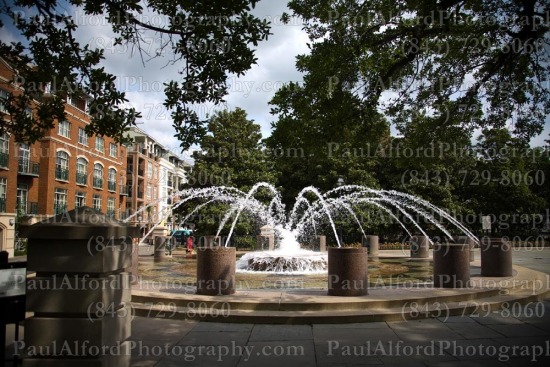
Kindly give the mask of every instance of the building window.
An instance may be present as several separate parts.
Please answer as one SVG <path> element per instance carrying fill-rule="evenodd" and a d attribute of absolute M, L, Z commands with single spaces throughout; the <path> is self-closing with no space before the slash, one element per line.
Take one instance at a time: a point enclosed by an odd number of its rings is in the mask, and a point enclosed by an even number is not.
<path fill-rule="evenodd" d="M 24 184 L 18 184 L 17 186 L 16 201 L 16 211 L 18 215 L 24 215 L 28 213 L 27 211 L 28 191 L 28 185 Z"/>
<path fill-rule="evenodd" d="M 117 157 L 118 155 L 118 148 L 116 144 L 110 143 L 110 156 L 113 157 Z"/>
<path fill-rule="evenodd" d="M 149 162 L 147 162 L 147 176 L 150 180 L 152 178 L 153 172 L 153 168 L 151 163 Z"/>
<path fill-rule="evenodd" d="M 147 199 L 150 200 L 151 200 L 152 190 L 151 185 L 148 185 L 147 188 Z"/>
<path fill-rule="evenodd" d="M 116 171 L 114 168 L 110 168 L 108 172 L 108 190 L 111 191 L 116 191 Z"/>
<path fill-rule="evenodd" d="M 8 113 L 7 108 L 7 100 L 9 97 L 10 93 L 2 89 L 0 89 L 0 112 L 3 113 Z"/>
<path fill-rule="evenodd" d="M 9 155 L 9 137 L 6 132 L 5 134 L 0 134 L 0 167 L 8 167 Z"/>
<path fill-rule="evenodd" d="M 58 151 L 56 155 L 56 167 L 55 176 L 57 180 L 59 180 L 68 181 L 69 175 L 68 165 L 69 163 L 69 158 L 68 153 L 67 153 L 63 151 Z"/>
<path fill-rule="evenodd" d="M 94 195 L 93 198 L 93 208 L 98 210 L 101 211 L 101 196 L 99 195 Z"/>
<path fill-rule="evenodd" d="M 111 218 L 115 218 L 115 199 L 113 198 L 108 198 L 107 211 L 106 215 Z"/>
<path fill-rule="evenodd" d="M 56 188 L 54 194 L 54 210 L 55 214 L 59 214 L 65 212 L 67 208 L 67 190 L 65 189 Z"/>
<path fill-rule="evenodd" d="M 70 138 L 70 125 L 71 125 L 68 121 L 64 120 L 58 122 L 58 134 L 61 136 L 68 138 Z"/>
<path fill-rule="evenodd" d="M 84 128 L 80 128 L 79 126 L 78 133 L 78 141 L 79 143 L 87 146 L 88 144 L 88 136 L 86 133 Z"/>
<path fill-rule="evenodd" d="M 96 137 L 95 144 L 95 150 L 103 153 L 104 151 L 104 139 L 101 137 Z"/>
<path fill-rule="evenodd" d="M 78 157 L 77 162 L 76 183 L 80 185 L 87 185 L 87 166 L 88 162 L 83 158 L 79 158 Z"/>
<path fill-rule="evenodd" d="M 5 212 L 6 210 L 5 202 L 7 189 L 7 178 L 1 177 L 0 178 L 0 212 Z"/>
<path fill-rule="evenodd" d="M 84 192 L 78 192 L 77 190 L 75 197 L 75 208 L 78 208 L 86 206 L 86 193 Z"/>
<path fill-rule="evenodd" d="M 102 189 L 103 187 L 103 167 L 98 163 L 94 164 L 94 169 L 93 186 L 96 188 Z"/>

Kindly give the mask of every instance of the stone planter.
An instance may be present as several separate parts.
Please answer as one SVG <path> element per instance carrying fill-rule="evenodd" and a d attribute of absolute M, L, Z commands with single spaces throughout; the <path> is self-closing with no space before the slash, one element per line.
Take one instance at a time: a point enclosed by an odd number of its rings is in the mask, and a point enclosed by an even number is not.
<path fill-rule="evenodd" d="M 212 248 L 197 248 L 197 294 L 206 295 L 229 295 L 235 293 L 236 248 L 232 247 L 216 247 Z"/>
<path fill-rule="evenodd" d="M 451 288 L 467 288 L 470 284 L 470 268 L 469 264 L 470 260 L 470 244 L 467 243 L 463 244 L 439 243 L 434 245 L 433 257 L 434 281 L 434 287 Z"/>
<path fill-rule="evenodd" d="M 513 275 L 512 266 L 512 247 L 511 243 L 501 238 L 484 238 L 481 242 L 481 275 L 488 277 L 505 277 Z"/>
<path fill-rule="evenodd" d="M 429 258 L 429 244 L 428 237 L 424 236 L 413 236 L 411 239 L 411 258 Z"/>
<path fill-rule="evenodd" d="M 360 296 L 368 294 L 368 257 L 366 248 L 328 248 L 328 295 L 337 296 Z"/>

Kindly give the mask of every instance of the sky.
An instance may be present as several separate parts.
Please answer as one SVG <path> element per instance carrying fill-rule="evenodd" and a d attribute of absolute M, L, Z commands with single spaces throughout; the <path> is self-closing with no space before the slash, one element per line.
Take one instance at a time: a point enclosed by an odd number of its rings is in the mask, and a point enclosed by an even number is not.
<path fill-rule="evenodd" d="M 271 35 L 268 40 L 260 43 L 256 50 L 257 63 L 245 75 L 238 78 L 229 76 L 229 93 L 223 106 L 198 106 L 199 116 L 211 115 L 217 109 L 233 109 L 239 107 L 245 110 L 250 118 L 260 125 L 263 137 L 269 136 L 274 118 L 270 113 L 269 102 L 277 90 L 285 83 L 292 81 L 298 82 L 302 81 L 302 74 L 295 69 L 295 59 L 297 55 L 308 53 L 308 38 L 302 27 L 299 19 L 293 18 L 288 25 L 281 22 L 281 14 L 288 10 L 285 0 L 259 1 L 253 13 L 260 18 L 271 21 Z M 170 56 L 156 58 L 143 62 L 141 57 L 129 47 L 113 46 L 113 35 L 110 25 L 101 17 L 84 16 L 80 10 L 67 7 L 67 12 L 74 13 L 76 22 L 79 26 L 76 36 L 79 42 L 104 49 L 105 59 L 103 63 L 107 71 L 117 76 L 117 87 L 126 92 L 129 104 L 141 112 L 142 118 L 138 120 L 138 127 L 168 148 L 176 152 L 180 152 L 179 141 L 174 137 L 175 131 L 171 124 L 170 114 L 162 104 L 164 100 L 163 83 L 172 80 L 179 80 L 178 65 L 167 65 Z M 144 50 L 153 54 L 160 45 L 158 35 L 151 33 L 145 36 Z M 550 116 L 543 133 L 530 142 L 534 146 L 543 145 L 550 132 Z M 12 27 L 0 28 L 0 38 L 4 41 L 16 40 Z M 151 15 L 149 20 L 154 24 L 160 24 L 160 20 Z M 185 152 L 183 157 L 188 157 L 191 152 Z"/>
<path fill-rule="evenodd" d="M 282 24 L 280 17 L 287 10 L 286 1 L 260 1 L 253 12 L 257 17 L 271 21 L 271 35 L 268 40 L 260 43 L 256 51 L 257 62 L 245 75 L 238 78 L 234 76 L 229 76 L 229 92 L 224 105 L 201 105 L 196 109 L 201 117 L 212 114 L 215 110 L 242 108 L 247 112 L 248 117 L 260 125 L 263 137 L 269 136 L 274 118 L 269 112 L 271 108 L 268 104 L 278 88 L 291 81 L 302 81 L 302 75 L 295 69 L 295 56 L 308 52 L 307 44 L 308 38 L 298 19 L 294 19 L 288 24 Z M 117 76 L 120 89 L 127 91 L 127 99 L 142 115 L 138 127 L 146 132 L 162 144 L 175 151 L 180 152 L 179 141 L 174 137 L 175 131 L 171 124 L 170 114 L 162 104 L 165 99 L 162 82 L 179 79 L 177 66 L 167 65 L 170 56 L 157 58 L 143 63 L 140 56 L 128 49 L 119 47 L 112 47 L 112 32 L 109 26 L 98 26 L 100 18 L 94 20 L 82 21 L 78 33 L 79 40 L 104 49 L 106 59 L 104 63 L 107 70 Z M 160 43 L 157 35 L 151 34 L 145 39 L 150 43 L 143 46 L 146 50 L 154 52 Z M 152 22 L 157 21 L 151 17 Z"/>

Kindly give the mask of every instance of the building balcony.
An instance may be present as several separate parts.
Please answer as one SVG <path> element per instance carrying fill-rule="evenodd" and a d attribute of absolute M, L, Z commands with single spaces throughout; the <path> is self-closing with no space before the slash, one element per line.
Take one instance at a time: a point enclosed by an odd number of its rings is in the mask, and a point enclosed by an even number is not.
<path fill-rule="evenodd" d="M 108 181 L 108 190 L 114 192 L 116 191 L 116 186 L 117 186 L 115 181 Z"/>
<path fill-rule="evenodd" d="M 82 173 L 77 173 L 76 176 L 76 184 L 81 185 L 87 185 L 87 175 Z"/>
<path fill-rule="evenodd" d="M 38 202 L 18 202 L 16 205 L 16 210 L 17 216 L 32 215 L 37 215 L 38 213 Z"/>
<path fill-rule="evenodd" d="M 54 204 L 54 214 L 57 215 L 66 212 L 67 208 L 67 205 L 65 204 Z"/>
<path fill-rule="evenodd" d="M 56 167 L 55 176 L 55 177 L 57 180 L 68 181 L 69 179 L 69 170 L 64 168 Z"/>
<path fill-rule="evenodd" d="M 94 177 L 93 180 L 93 187 L 99 189 L 103 189 L 103 179 L 101 178 Z"/>
<path fill-rule="evenodd" d="M 18 174 L 22 175 L 26 175 L 36 177 L 40 176 L 39 175 L 39 163 L 30 161 L 31 160 L 23 159 L 19 159 L 18 166 Z"/>
<path fill-rule="evenodd" d="M 4 152 L 0 152 L 0 167 L 3 168 L 7 168 L 8 166 L 9 158 L 9 154 Z"/>
<path fill-rule="evenodd" d="M 116 211 L 114 210 L 107 210 L 106 212 L 106 216 L 109 218 L 116 219 Z"/>
<path fill-rule="evenodd" d="M 5 213 L 6 211 L 6 199 L 4 198 L 0 198 L 0 213 Z"/>
<path fill-rule="evenodd" d="M 129 187 L 125 185 L 120 185 L 119 188 L 119 194 L 122 196 L 128 196 L 129 194 Z"/>

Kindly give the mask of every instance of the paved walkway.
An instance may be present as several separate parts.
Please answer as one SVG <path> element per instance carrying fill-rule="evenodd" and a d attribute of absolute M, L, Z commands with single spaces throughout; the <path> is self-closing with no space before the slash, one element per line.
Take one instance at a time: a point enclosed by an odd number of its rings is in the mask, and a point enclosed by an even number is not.
<path fill-rule="evenodd" d="M 241 324 L 214 323 L 135 317 L 132 326 L 132 366 L 153 366 L 157 367 L 178 366 L 257 366 L 261 367 L 356 366 L 378 365 L 397 366 L 484 366 L 550 366 L 550 298 L 543 301 L 524 305 L 510 305 L 509 309 L 498 312 L 489 312 L 480 305 L 477 315 L 467 316 L 442 317 L 437 319 L 356 324 L 290 325 Z M 550 248 L 539 251 L 514 251 L 514 263 L 547 273 L 550 283 Z"/>

